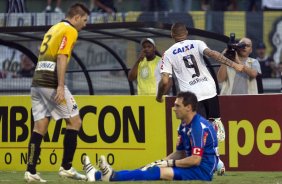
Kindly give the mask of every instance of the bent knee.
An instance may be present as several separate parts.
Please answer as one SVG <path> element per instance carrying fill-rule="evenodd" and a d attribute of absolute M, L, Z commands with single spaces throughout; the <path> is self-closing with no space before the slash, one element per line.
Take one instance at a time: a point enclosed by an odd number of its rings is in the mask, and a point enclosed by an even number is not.
<path fill-rule="evenodd" d="M 166 167 L 164 168 L 160 168 L 160 175 L 161 179 L 168 180 L 173 180 L 174 176 L 174 173 L 172 168 L 170 167 Z"/>
<path fill-rule="evenodd" d="M 67 128 L 78 130 L 79 130 L 82 124 L 82 123 L 81 119 L 79 115 L 72 117 L 68 119 L 66 119 L 67 124 Z"/>

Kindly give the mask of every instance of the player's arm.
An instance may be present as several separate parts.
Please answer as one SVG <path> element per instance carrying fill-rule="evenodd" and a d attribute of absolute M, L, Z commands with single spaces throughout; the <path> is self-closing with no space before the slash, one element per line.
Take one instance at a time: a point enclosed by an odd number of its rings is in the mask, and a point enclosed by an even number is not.
<path fill-rule="evenodd" d="M 175 166 L 180 167 L 189 167 L 196 166 L 200 165 L 204 151 L 204 149 L 206 142 L 202 140 L 206 140 L 208 135 L 208 132 L 205 132 L 205 131 L 200 124 L 200 120 L 196 123 L 192 124 L 191 130 L 192 128 L 192 130 L 189 138 L 192 143 L 191 146 L 191 156 L 184 158 L 180 160 L 176 160 L 175 162 Z"/>
<path fill-rule="evenodd" d="M 176 150 L 176 151 L 172 153 L 165 158 L 167 160 L 172 159 L 176 160 L 180 159 L 185 158 L 185 151 L 183 150 Z"/>
<path fill-rule="evenodd" d="M 164 91 L 164 95 L 168 95 L 173 84 L 173 82 L 172 75 L 169 75 L 169 83 L 166 87 Z"/>
<path fill-rule="evenodd" d="M 162 102 L 162 96 L 167 93 L 172 85 L 172 78 L 171 80 L 172 74 L 172 65 L 170 61 L 169 55 L 168 55 L 166 51 L 163 55 L 162 60 L 162 64 L 160 68 L 161 70 L 161 80 L 159 81 L 157 94 L 156 99 L 158 102 Z"/>
<path fill-rule="evenodd" d="M 234 62 L 231 60 L 227 58 L 222 54 L 214 50 L 212 50 L 208 48 L 207 48 L 203 51 L 204 55 L 205 55 L 212 58 L 217 61 L 221 63 L 222 64 L 224 64 L 233 68 L 237 71 L 240 72 L 243 70 L 243 65 L 241 64 L 237 64 L 239 63 L 238 58 L 237 58 L 235 62 Z"/>
<path fill-rule="evenodd" d="M 184 158 L 179 160 L 175 160 L 175 166 L 178 167 L 189 167 L 196 166 L 200 165 L 202 158 L 201 156 L 197 155 L 192 155 L 192 156 Z"/>
<path fill-rule="evenodd" d="M 173 153 L 167 157 L 167 162 L 173 164 L 173 166 L 180 167 L 188 167 L 197 166 L 201 163 L 203 151 L 203 148 L 198 147 L 194 146 L 192 149 L 192 155 L 188 157 L 187 157 L 184 149 L 183 149 L 185 146 L 181 140 L 180 138 L 180 142 L 177 143 L 177 151 Z"/>
<path fill-rule="evenodd" d="M 142 49 L 137 60 L 131 70 L 129 71 L 128 76 L 128 80 L 131 81 L 132 81 L 136 80 L 138 72 L 138 67 L 140 62 L 144 59 L 145 55 L 144 50 Z"/>
<path fill-rule="evenodd" d="M 58 83 L 57 90 L 55 98 L 55 100 L 58 104 L 62 102 L 64 99 L 64 93 L 65 75 L 67 67 L 67 62 L 68 58 L 67 55 L 61 54 L 57 56 L 57 71 Z"/>
<path fill-rule="evenodd" d="M 171 83 L 170 74 L 168 73 L 162 73 L 161 75 L 161 79 L 158 86 L 158 90 L 157 94 L 156 99 L 158 102 L 162 102 L 162 96 L 168 91 L 170 87 L 172 82 Z"/>
<path fill-rule="evenodd" d="M 217 76 L 218 82 L 220 82 L 220 83 L 226 80 L 227 78 L 227 66 L 223 64 L 222 63 L 218 71 Z"/>
<path fill-rule="evenodd" d="M 57 63 L 56 61 L 57 69 L 58 85 L 56 93 L 55 100 L 57 103 L 61 103 L 64 99 L 64 92 L 65 78 L 65 74 L 67 69 L 68 61 L 68 56 L 72 55 L 71 54 L 72 49 L 77 39 L 78 34 L 77 30 L 76 30 L 70 26 L 64 28 L 65 30 L 64 34 L 61 41 L 60 46 L 57 52 Z"/>
<path fill-rule="evenodd" d="M 183 157 L 182 159 L 176 160 L 174 161 L 174 165 L 177 167 L 189 167 L 196 166 L 200 165 L 202 158 L 202 157 L 204 150 L 202 143 L 202 139 L 203 135 L 206 136 L 207 136 L 207 134 L 203 134 L 203 129 L 199 126 L 194 126 L 192 127 L 193 131 L 191 132 L 191 136 L 193 136 L 189 139 L 193 140 L 192 151 L 191 149 L 192 155 L 188 157 Z M 178 145 L 183 147 L 185 147 L 185 145 L 181 144 L 183 145 Z"/>
<path fill-rule="evenodd" d="M 180 153 L 177 153 L 177 155 L 174 155 L 174 152 L 173 155 L 170 157 L 175 157 L 176 159 L 172 158 L 167 159 L 169 158 L 167 157 L 166 159 L 162 160 L 158 160 L 150 164 L 160 167 L 181 167 L 185 168 L 189 167 L 196 166 L 200 165 L 202 158 L 202 156 L 200 155 L 194 154 L 191 156 L 184 158 L 182 156 L 182 159 L 177 159 L 177 157 L 178 157 Z"/>

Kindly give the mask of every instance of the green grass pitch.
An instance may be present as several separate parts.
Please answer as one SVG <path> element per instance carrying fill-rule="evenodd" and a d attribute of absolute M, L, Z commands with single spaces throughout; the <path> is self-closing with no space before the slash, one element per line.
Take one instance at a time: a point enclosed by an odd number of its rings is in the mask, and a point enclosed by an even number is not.
<path fill-rule="evenodd" d="M 122 182 L 122 183 L 126 183 L 143 184 L 143 183 L 150 184 L 156 183 L 163 184 L 199 184 L 203 183 L 222 184 L 282 184 L 282 172 L 233 172 L 229 171 L 231 172 L 227 172 L 225 176 L 220 176 L 214 175 L 214 178 L 212 182 L 190 181 L 191 182 L 183 181 L 146 181 Z M 0 183 L 7 184 L 27 184 L 23 179 L 24 172 L 14 172 L 0 171 Z M 58 176 L 57 172 L 42 172 L 41 174 L 42 178 L 47 180 L 47 183 L 54 184 L 67 184 L 80 183 L 78 184 L 84 183 L 86 184 L 86 182 L 67 179 L 63 179 Z M 95 183 L 103 184 L 107 182 L 105 182 L 99 181 Z M 121 182 L 110 182 L 113 184 L 117 184 Z"/>

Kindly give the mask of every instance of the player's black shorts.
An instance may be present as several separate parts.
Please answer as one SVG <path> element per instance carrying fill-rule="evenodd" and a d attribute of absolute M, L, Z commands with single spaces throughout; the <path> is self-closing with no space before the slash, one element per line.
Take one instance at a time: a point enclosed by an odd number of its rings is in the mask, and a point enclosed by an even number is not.
<path fill-rule="evenodd" d="M 220 118 L 219 101 L 217 94 L 215 97 L 208 99 L 200 101 L 198 104 L 197 112 L 207 119 L 214 118 Z"/>

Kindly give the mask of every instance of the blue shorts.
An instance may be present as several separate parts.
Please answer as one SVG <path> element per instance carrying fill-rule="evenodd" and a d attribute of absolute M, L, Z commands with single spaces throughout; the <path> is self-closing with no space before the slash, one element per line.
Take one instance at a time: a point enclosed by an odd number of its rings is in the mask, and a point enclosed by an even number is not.
<path fill-rule="evenodd" d="M 210 181 L 212 180 L 213 172 L 214 171 L 208 172 L 204 169 L 203 169 L 198 166 L 193 166 L 195 167 L 183 168 L 175 167 L 173 168 L 174 174 L 174 180 L 201 180 Z"/>

